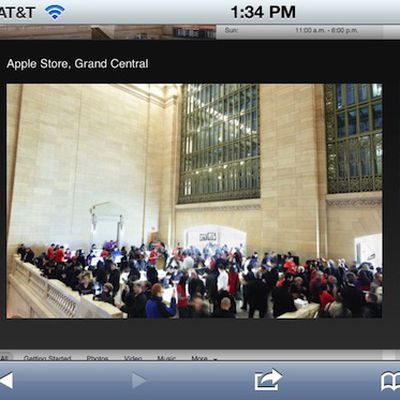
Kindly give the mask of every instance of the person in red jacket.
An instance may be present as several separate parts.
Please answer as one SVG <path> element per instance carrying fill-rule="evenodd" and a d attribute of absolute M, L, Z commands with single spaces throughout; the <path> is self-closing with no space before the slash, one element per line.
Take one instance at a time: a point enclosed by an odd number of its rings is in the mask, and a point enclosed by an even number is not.
<path fill-rule="evenodd" d="M 229 271 L 228 278 L 228 291 L 230 295 L 235 296 L 237 293 L 239 289 L 239 275 L 236 271 L 234 267 L 232 266 Z"/>
<path fill-rule="evenodd" d="M 107 258 L 109 255 L 110 254 L 108 250 L 107 250 L 104 246 L 100 255 L 100 257 Z"/>
<path fill-rule="evenodd" d="M 297 267 L 293 260 L 293 258 L 287 258 L 285 263 L 284 264 L 284 268 L 286 273 L 296 274 L 296 269 Z"/>
<path fill-rule="evenodd" d="M 182 262 L 184 258 L 183 255 L 183 249 L 180 243 L 181 242 L 178 242 L 176 247 L 173 250 L 173 254 L 178 261 Z"/>
<path fill-rule="evenodd" d="M 333 296 L 328 293 L 326 284 L 323 284 L 321 287 L 321 291 L 319 295 L 320 303 L 320 310 L 323 311 L 327 305 L 328 304 L 334 301 L 334 300 Z"/>
<path fill-rule="evenodd" d="M 209 266 L 212 272 L 213 271 L 216 269 L 216 260 L 215 256 L 212 256 L 210 260 L 210 262 Z"/>
<path fill-rule="evenodd" d="M 54 251 L 55 245 L 53 242 L 47 250 L 47 255 L 50 261 L 53 261 L 54 259 Z"/>
<path fill-rule="evenodd" d="M 57 249 L 55 256 L 57 264 L 58 263 L 63 263 L 64 261 L 65 254 L 64 250 L 64 246 L 60 246 L 58 250 Z"/>
<path fill-rule="evenodd" d="M 150 252 L 149 257 L 149 261 L 150 265 L 154 266 L 156 264 L 158 257 L 158 252 L 154 249 Z"/>
<path fill-rule="evenodd" d="M 188 316 L 188 297 L 186 289 L 186 285 L 188 278 L 188 277 L 185 273 L 180 279 L 180 280 L 177 286 L 177 290 L 178 300 L 177 305 L 179 314 L 179 318 L 187 318 Z"/>

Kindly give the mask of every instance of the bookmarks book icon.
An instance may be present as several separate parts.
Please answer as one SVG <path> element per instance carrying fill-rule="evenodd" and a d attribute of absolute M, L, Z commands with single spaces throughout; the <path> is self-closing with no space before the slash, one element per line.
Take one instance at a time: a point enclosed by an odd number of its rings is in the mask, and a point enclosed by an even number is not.
<path fill-rule="evenodd" d="M 386 389 L 390 389 L 393 391 L 397 391 L 395 390 L 400 389 L 400 371 L 399 371 L 395 373 L 389 371 L 384 373 L 381 376 L 381 391 L 385 390 Z"/>
<path fill-rule="evenodd" d="M 53 4 L 55 5 L 50 5 L 45 8 L 45 10 L 52 18 L 54 20 L 58 19 L 61 14 L 65 11 L 65 8 L 60 5 L 57 5 Z"/>

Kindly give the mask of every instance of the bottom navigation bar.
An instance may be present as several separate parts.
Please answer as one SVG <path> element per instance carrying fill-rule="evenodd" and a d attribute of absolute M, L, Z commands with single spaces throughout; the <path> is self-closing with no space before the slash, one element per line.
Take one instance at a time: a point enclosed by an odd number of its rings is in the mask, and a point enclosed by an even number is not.
<path fill-rule="evenodd" d="M 372 361 L 357 362 L 349 361 L 340 362 L 302 361 L 284 362 L 280 361 L 248 362 L 215 361 L 211 362 L 152 362 L 0 362 L 0 398 L 19 399 L 36 398 L 58 400 L 89 397 L 97 400 L 114 398 L 123 399 L 131 398 L 140 399 L 175 399 L 181 397 L 188 397 L 192 400 L 202 399 L 259 399 L 263 393 L 276 399 L 290 399 L 299 398 L 311 400 L 344 399 L 356 396 L 367 399 L 398 399 L 400 394 L 400 362 Z"/>

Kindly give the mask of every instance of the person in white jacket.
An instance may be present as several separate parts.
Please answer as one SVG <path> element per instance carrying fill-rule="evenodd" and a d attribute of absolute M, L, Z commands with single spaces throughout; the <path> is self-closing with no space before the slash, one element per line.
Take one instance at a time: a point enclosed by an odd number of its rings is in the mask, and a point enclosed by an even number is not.
<path fill-rule="evenodd" d="M 228 274 L 225 270 L 224 264 L 223 266 L 222 263 L 219 267 L 219 275 L 217 281 L 217 286 L 218 292 L 224 291 L 228 291 Z"/>

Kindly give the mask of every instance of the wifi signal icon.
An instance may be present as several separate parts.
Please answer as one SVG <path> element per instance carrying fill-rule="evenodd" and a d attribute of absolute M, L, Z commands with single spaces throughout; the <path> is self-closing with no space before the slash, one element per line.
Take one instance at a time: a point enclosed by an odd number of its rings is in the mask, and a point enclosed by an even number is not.
<path fill-rule="evenodd" d="M 45 10 L 55 21 L 65 10 L 65 8 L 60 5 L 49 5 L 49 6 L 45 8 Z"/>

